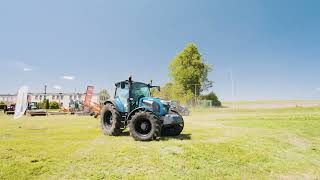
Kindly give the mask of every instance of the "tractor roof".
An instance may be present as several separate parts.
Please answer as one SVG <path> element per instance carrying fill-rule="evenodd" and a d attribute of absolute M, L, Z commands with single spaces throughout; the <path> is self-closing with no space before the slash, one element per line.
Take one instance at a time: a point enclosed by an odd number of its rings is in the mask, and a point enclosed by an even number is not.
<path fill-rule="evenodd" d="M 127 84 L 129 84 L 129 80 L 124 80 L 126 81 L 120 81 L 115 83 L 115 87 L 116 86 L 120 85 L 120 83 L 124 83 L 123 82 Z M 148 84 L 141 82 L 130 81 L 133 83 L 140 83 L 148 85 Z"/>
<path fill-rule="evenodd" d="M 117 86 L 121 83 L 123 82 L 128 83 L 130 82 L 127 80 L 124 81 L 120 81 L 115 83 L 115 86 Z"/>

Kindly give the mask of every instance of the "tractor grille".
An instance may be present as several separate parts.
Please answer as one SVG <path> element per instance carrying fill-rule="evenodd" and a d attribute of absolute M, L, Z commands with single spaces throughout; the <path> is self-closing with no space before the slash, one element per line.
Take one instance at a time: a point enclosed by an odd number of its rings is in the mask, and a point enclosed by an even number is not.
<path fill-rule="evenodd" d="M 165 111 L 168 112 L 169 112 L 170 109 L 170 105 L 168 104 L 169 105 L 164 105 Z"/>
<path fill-rule="evenodd" d="M 152 106 L 153 111 L 158 112 L 160 112 L 160 105 L 158 103 L 154 102 L 153 101 Z"/>

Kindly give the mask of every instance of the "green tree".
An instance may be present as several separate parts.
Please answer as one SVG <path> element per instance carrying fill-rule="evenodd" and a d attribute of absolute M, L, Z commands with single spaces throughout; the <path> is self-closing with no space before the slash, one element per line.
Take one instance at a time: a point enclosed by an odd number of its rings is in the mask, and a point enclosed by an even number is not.
<path fill-rule="evenodd" d="M 99 93 L 99 101 L 101 105 L 103 103 L 110 98 L 110 96 L 107 90 L 108 89 L 102 89 Z"/>
<path fill-rule="evenodd" d="M 186 92 L 182 86 L 177 84 L 171 83 L 167 83 L 162 87 L 160 92 L 156 90 L 152 90 L 151 92 L 152 96 L 164 99 L 171 100 L 175 100 L 179 101 L 184 104 L 190 102 L 193 97 L 193 96 L 192 92 L 188 91 Z"/>
<path fill-rule="evenodd" d="M 59 109 L 60 107 L 58 102 L 53 101 L 49 103 L 49 108 L 52 109 Z"/>
<path fill-rule="evenodd" d="M 182 86 L 183 90 L 188 94 L 193 94 L 197 97 L 202 91 L 212 87 L 212 81 L 208 80 L 208 74 L 211 70 L 211 66 L 208 64 L 203 62 L 203 59 L 196 45 L 191 43 L 173 59 L 169 67 L 170 75 L 174 81 L 174 85 L 180 86 Z"/>
<path fill-rule="evenodd" d="M 2 101 L 0 103 L 0 109 L 4 110 L 3 109 L 5 108 L 6 104 Z"/>
<path fill-rule="evenodd" d="M 214 92 L 210 92 L 209 94 L 205 95 L 201 95 L 201 96 L 200 98 L 204 100 L 211 100 L 213 106 L 218 106 L 220 107 L 222 105 L 217 96 Z"/>
<path fill-rule="evenodd" d="M 47 100 L 44 100 L 44 107 L 45 105 L 44 109 L 49 109 L 50 106 L 49 99 L 45 99 Z"/>
<path fill-rule="evenodd" d="M 43 102 L 38 102 L 36 105 L 38 109 L 43 109 Z"/>
<path fill-rule="evenodd" d="M 48 99 L 45 99 L 41 102 L 37 103 L 37 107 L 40 109 L 49 109 L 50 106 L 49 101 Z"/>
<path fill-rule="evenodd" d="M 161 86 L 160 91 L 156 90 L 157 89 L 152 89 L 151 92 L 152 96 L 164 99 L 172 99 L 172 83 L 169 83 L 165 84 L 162 88 Z"/>

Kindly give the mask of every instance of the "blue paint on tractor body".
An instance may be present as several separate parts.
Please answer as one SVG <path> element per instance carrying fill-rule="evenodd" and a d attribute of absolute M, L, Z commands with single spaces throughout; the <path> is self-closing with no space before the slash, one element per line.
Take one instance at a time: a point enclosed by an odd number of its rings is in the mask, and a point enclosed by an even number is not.
<path fill-rule="evenodd" d="M 116 106 L 118 111 L 123 113 L 126 112 L 126 107 L 125 106 L 121 101 L 119 97 L 115 97 L 114 102 L 115 100 L 115 104 Z"/>
<path fill-rule="evenodd" d="M 168 113 L 164 105 L 161 101 L 160 99 L 151 97 L 143 97 L 145 98 L 141 98 L 139 102 L 139 107 L 142 107 L 152 112 L 159 117 L 159 116 L 163 116 L 167 114 Z M 160 111 L 158 112 L 153 110 L 153 108 L 144 103 L 144 100 L 151 101 L 158 104 L 160 108 L 159 107 Z"/>

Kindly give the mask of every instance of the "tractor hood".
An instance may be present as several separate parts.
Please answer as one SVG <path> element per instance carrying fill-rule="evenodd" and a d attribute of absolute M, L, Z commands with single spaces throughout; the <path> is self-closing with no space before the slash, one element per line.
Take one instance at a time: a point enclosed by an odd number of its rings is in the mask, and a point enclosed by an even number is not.
<path fill-rule="evenodd" d="M 170 101 L 164 100 L 159 98 L 149 97 L 145 97 L 141 99 L 142 101 L 147 102 L 152 102 L 150 103 L 155 102 L 157 102 L 162 104 L 166 106 L 169 105 L 170 105 Z"/>
<path fill-rule="evenodd" d="M 170 108 L 169 101 L 166 101 L 158 98 L 150 97 L 145 97 L 140 99 L 139 104 L 140 107 L 143 107 L 150 110 L 156 114 L 162 116 L 168 113 L 168 112 Z"/>

